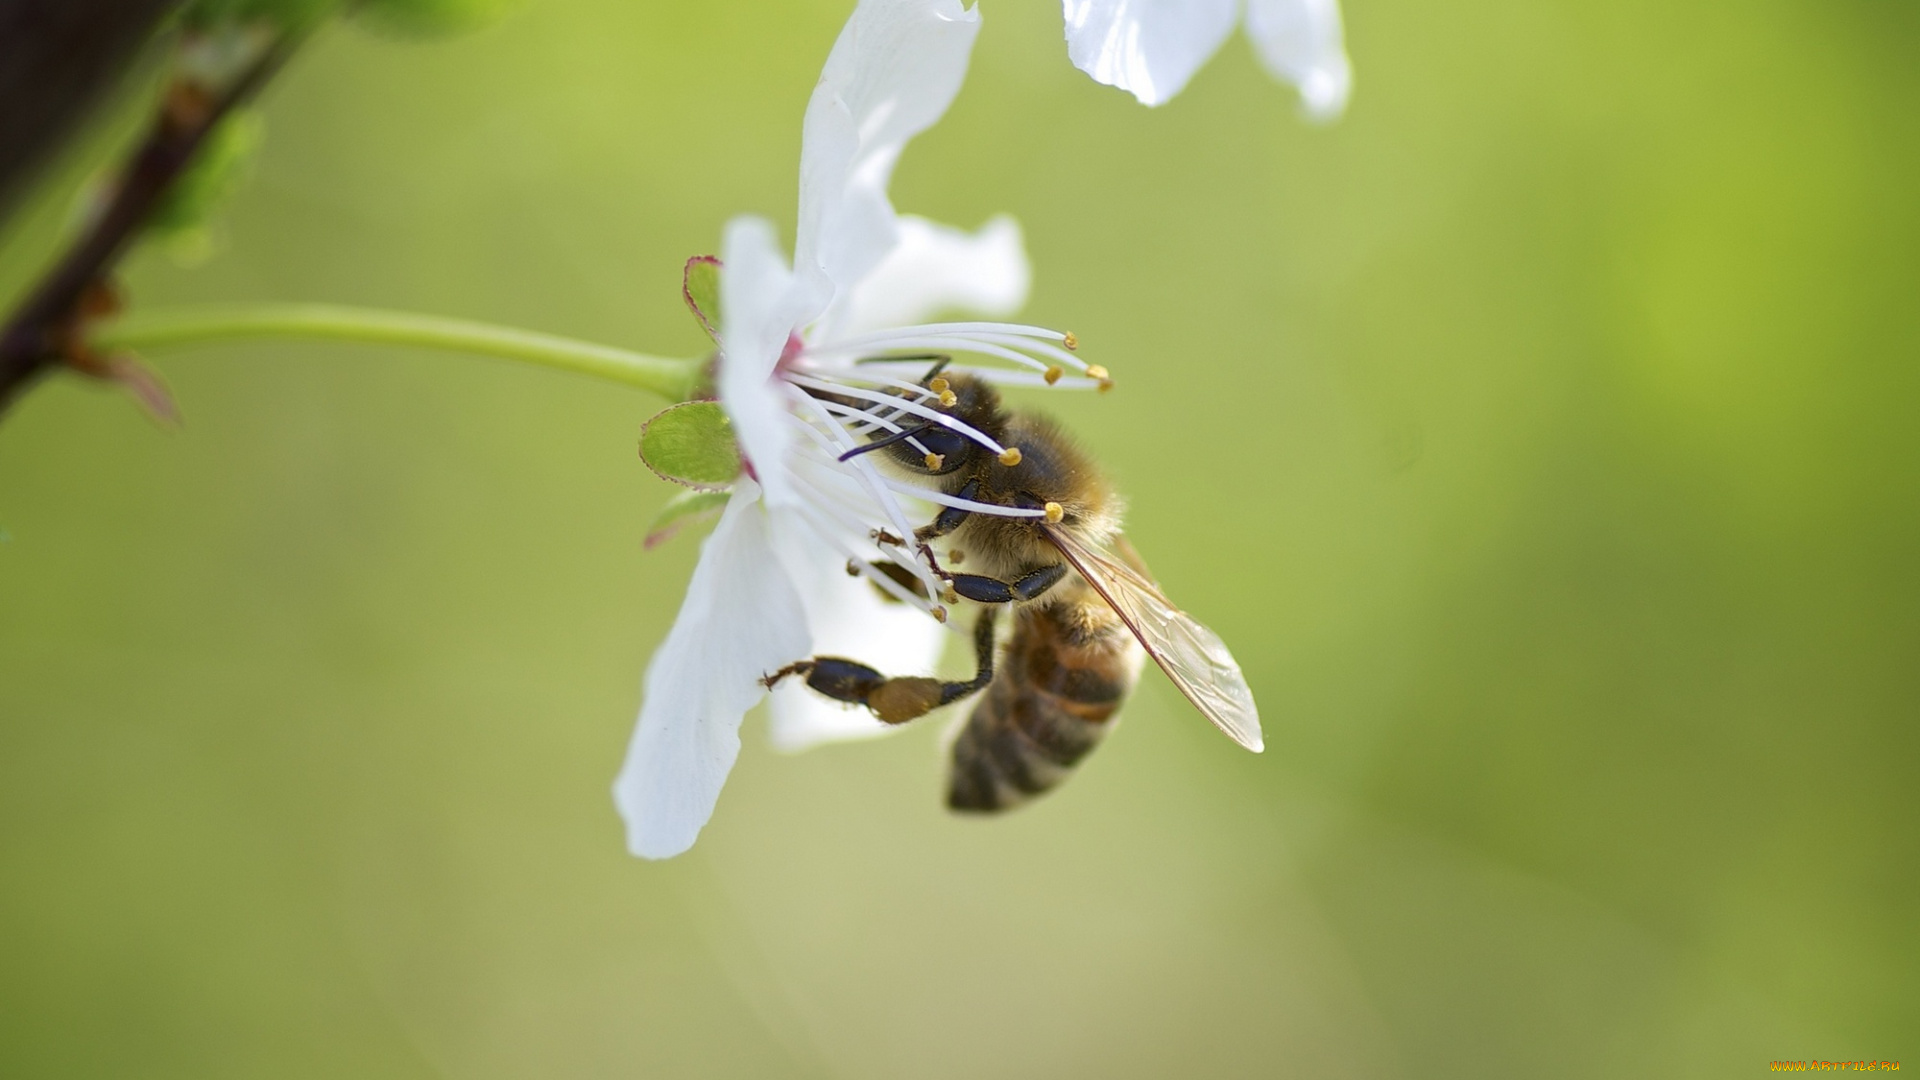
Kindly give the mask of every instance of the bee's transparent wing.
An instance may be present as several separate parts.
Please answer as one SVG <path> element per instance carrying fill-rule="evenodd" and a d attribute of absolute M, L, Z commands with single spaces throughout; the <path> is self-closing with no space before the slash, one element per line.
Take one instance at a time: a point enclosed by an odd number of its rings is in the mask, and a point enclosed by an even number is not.
<path fill-rule="evenodd" d="M 1174 606 L 1151 580 L 1141 572 L 1083 544 L 1061 528 L 1045 526 L 1049 538 L 1124 621 L 1152 657 L 1190 701 L 1217 727 L 1241 746 L 1258 753 L 1264 745 L 1254 698 L 1238 664 L 1220 637 Z M 1121 538 L 1121 554 L 1138 565 L 1138 558 Z"/>

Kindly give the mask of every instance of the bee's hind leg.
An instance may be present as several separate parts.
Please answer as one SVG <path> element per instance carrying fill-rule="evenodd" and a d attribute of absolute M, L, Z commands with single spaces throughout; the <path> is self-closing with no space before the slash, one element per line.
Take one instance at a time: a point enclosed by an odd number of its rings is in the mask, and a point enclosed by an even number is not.
<path fill-rule="evenodd" d="M 982 612 L 974 629 L 977 671 L 970 680 L 942 680 L 921 676 L 887 677 L 868 665 L 849 659 L 827 656 L 798 661 L 760 680 L 770 689 L 789 676 L 804 677 L 809 688 L 835 700 L 867 706 L 883 723 L 901 724 L 984 689 L 993 679 L 995 643 L 994 612 L 990 609 Z"/>

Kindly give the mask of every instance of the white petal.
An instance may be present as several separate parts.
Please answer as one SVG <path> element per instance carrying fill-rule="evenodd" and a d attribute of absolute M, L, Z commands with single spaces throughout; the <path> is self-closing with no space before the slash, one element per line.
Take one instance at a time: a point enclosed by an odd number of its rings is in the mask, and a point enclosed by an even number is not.
<path fill-rule="evenodd" d="M 1346 106 L 1351 90 L 1351 69 L 1344 47 L 1341 14 L 1337 0 L 1248 0 L 1247 31 L 1264 66 L 1275 76 L 1299 88 L 1305 112 L 1315 120 L 1329 121 L 1338 117 Z"/>
<path fill-rule="evenodd" d="M 612 794 L 628 829 L 628 846 L 636 856 L 667 858 L 689 848 L 710 815 L 739 749 L 738 731 L 744 715 L 764 694 L 759 678 L 812 652 L 803 608 L 771 541 L 768 514 L 753 483 L 743 480 L 712 534 L 706 539 L 676 622 L 649 664 L 640 719 Z"/>
<path fill-rule="evenodd" d="M 934 666 L 950 633 L 923 611 L 885 599 L 868 580 L 844 574 L 844 561 L 817 539 L 801 539 L 783 531 L 781 545 L 792 578 L 801 595 L 813 637 L 815 654 L 837 656 L 860 661 L 888 675 L 933 675 Z M 788 680 L 775 689 L 770 700 L 770 739 L 778 750 L 796 751 L 827 741 L 867 738 L 902 730 L 879 722 L 863 707 L 841 704 L 807 689 L 799 680 Z"/>
<path fill-rule="evenodd" d="M 729 222 L 723 239 L 721 280 L 721 341 L 724 357 L 716 376 L 718 396 L 733 423 L 736 436 L 771 505 L 787 505 L 795 497 L 785 464 L 793 434 L 784 417 L 788 405 L 772 376 L 789 337 L 806 313 L 804 291 L 787 265 L 772 225 L 760 217 L 742 216 Z"/>
<path fill-rule="evenodd" d="M 837 303 L 828 317 L 831 336 L 839 337 L 919 323 L 944 311 L 962 311 L 976 315 L 1002 317 L 1015 313 L 1026 303 L 1031 275 L 1018 224 L 1010 216 L 993 217 L 974 234 L 914 216 L 899 217 L 899 243 L 877 267 Z"/>
<path fill-rule="evenodd" d="M 836 288 L 849 288 L 877 264 L 894 245 L 896 228 L 887 188 L 893 166 L 908 140 L 941 118 L 960 87 L 979 25 L 979 13 L 962 7 L 958 0 L 861 0 L 836 42 L 808 106 L 803 135 L 795 266 L 823 309 Z"/>
<path fill-rule="evenodd" d="M 1069 56 L 1074 64 L 1099 82 L 1132 92 L 1144 105 L 1159 105 L 1174 97 L 1231 34 L 1239 13 L 1240 0 L 1063 0 Z"/>

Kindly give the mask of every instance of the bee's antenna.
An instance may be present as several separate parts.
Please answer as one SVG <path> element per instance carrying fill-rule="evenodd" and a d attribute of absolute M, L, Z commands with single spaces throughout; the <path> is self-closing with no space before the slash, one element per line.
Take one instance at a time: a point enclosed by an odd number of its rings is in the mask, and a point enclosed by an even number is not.
<path fill-rule="evenodd" d="M 840 455 L 837 460 L 844 462 L 855 456 L 883 448 L 927 432 L 936 425 L 930 421 L 895 432 L 884 437 L 864 444 Z"/>

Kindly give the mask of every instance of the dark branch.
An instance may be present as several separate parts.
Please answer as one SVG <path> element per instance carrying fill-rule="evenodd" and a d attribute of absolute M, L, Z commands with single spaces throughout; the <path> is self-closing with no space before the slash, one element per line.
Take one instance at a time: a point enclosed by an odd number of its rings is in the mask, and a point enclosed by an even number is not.
<path fill-rule="evenodd" d="M 14 199 L 42 165 L 79 131 L 96 105 L 124 77 L 140 49 L 179 0 L 0 0 L 0 217 L 5 215 Z"/>
<path fill-rule="evenodd" d="M 145 223 L 219 122 L 258 91 L 286 61 L 297 43 L 294 37 L 283 33 L 266 46 L 259 57 L 225 87 L 212 90 L 185 78 L 176 78 L 164 92 L 159 111 L 146 134 L 123 163 L 110 201 L 42 280 L 0 332 L 0 413 L 43 372 L 59 364 L 84 361 L 84 322 L 97 315 L 100 298 L 111 293 L 111 273 Z"/>

